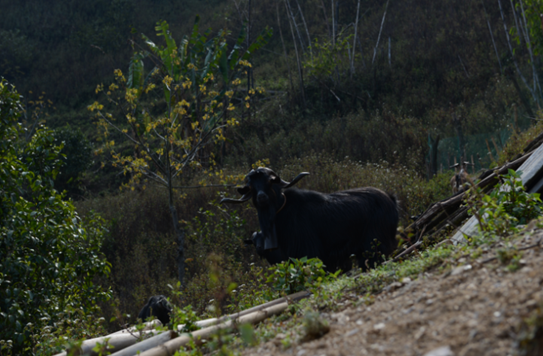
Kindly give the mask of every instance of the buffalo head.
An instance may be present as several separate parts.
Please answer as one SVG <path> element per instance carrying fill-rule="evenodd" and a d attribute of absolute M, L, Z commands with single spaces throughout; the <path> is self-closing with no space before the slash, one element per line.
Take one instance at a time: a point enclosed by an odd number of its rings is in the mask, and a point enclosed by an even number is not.
<path fill-rule="evenodd" d="M 290 182 L 283 181 L 275 172 L 268 168 L 260 167 L 255 170 L 251 170 L 245 177 L 245 186 L 238 188 L 238 192 L 243 196 L 239 199 L 230 199 L 228 198 L 222 199 L 221 203 L 242 203 L 247 201 L 252 198 L 253 203 L 257 210 L 258 214 L 259 222 L 264 239 L 264 250 L 277 249 L 278 247 L 276 231 L 274 222 L 277 213 L 283 208 L 286 203 L 286 199 L 281 190 L 291 187 L 310 173 L 305 172 L 301 173 Z"/>

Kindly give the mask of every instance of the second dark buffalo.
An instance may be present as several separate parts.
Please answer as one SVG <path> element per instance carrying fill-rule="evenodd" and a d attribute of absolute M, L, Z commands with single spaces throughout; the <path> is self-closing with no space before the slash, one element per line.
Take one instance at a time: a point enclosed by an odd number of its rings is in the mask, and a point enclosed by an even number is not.
<path fill-rule="evenodd" d="M 149 317 L 154 316 L 159 320 L 160 320 L 163 325 L 167 325 L 170 321 L 170 313 L 172 312 L 173 308 L 164 295 L 157 295 L 149 298 L 147 303 L 141 310 L 138 316 L 142 321 L 146 321 Z"/>

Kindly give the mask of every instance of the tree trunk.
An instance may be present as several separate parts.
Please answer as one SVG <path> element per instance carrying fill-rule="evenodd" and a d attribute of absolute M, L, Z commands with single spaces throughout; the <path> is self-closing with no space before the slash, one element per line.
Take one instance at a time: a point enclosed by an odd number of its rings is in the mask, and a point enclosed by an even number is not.
<path fill-rule="evenodd" d="M 453 125 L 455 128 L 457 132 L 459 143 L 460 164 L 462 167 L 463 161 L 464 161 L 466 157 L 465 152 L 465 142 L 461 123 L 461 119 L 457 116 L 455 112 L 453 112 L 452 117 Z"/>
<path fill-rule="evenodd" d="M 313 55 L 311 46 L 311 42 L 310 35 L 308 29 L 307 24 L 300 5 L 298 1 L 299 0 L 295 0 L 299 11 L 305 28 L 307 37 L 308 39 L 308 44 L 310 52 L 311 59 L 313 59 Z"/>
<path fill-rule="evenodd" d="M 291 70 L 286 48 L 282 32 L 280 19 L 279 12 L 279 1 L 277 1 L 276 4 L 277 21 L 282 45 L 284 54 L 285 60 L 287 67 L 289 77 L 290 89 L 290 94 L 291 96 L 294 92 L 294 88 L 292 78 Z"/>
<path fill-rule="evenodd" d="M 524 94 L 517 81 L 514 74 L 512 69 L 508 68 L 506 68 L 504 72 L 506 75 L 512 82 L 527 113 L 531 118 L 534 118 L 535 116 L 534 112 L 533 112 L 528 99 Z"/>
<path fill-rule="evenodd" d="M 430 134 L 428 136 L 429 150 L 430 148 L 429 157 L 430 177 L 428 178 L 431 178 L 437 174 L 438 169 L 437 158 L 438 150 L 438 146 L 440 139 L 440 135 L 438 134 L 435 140 L 433 139 L 432 138 Z"/>
<path fill-rule="evenodd" d="M 380 28 L 379 32 L 378 37 L 375 48 L 374 47 L 374 52 L 372 60 L 372 66 L 374 63 L 375 59 L 380 40 L 383 27 L 385 20 L 388 7 L 389 1 L 387 1 Z"/>
<path fill-rule="evenodd" d="M 247 94 L 249 97 L 249 108 L 247 108 L 247 116 L 249 120 L 251 119 L 252 101 L 251 102 L 250 90 L 252 86 L 254 86 L 251 79 L 252 79 L 252 71 L 250 66 L 248 69 L 247 67 Z M 248 12 L 247 33 L 247 39 L 246 37 L 247 45 L 247 50 L 250 46 L 251 36 L 251 0 L 249 0 L 248 5 Z"/>
<path fill-rule="evenodd" d="M 335 6 L 334 0 L 331 1 L 332 5 L 332 46 L 335 46 L 336 31 L 335 18 L 335 11 L 334 4 Z"/>
<path fill-rule="evenodd" d="M 296 39 L 292 22 L 290 18 L 290 16 L 288 16 L 289 10 L 287 3 L 285 1 L 285 5 L 287 13 L 287 19 L 289 19 L 289 23 L 293 40 L 296 57 L 300 81 L 300 88 L 302 97 L 302 101 L 304 110 L 305 112 L 306 106 L 305 93 L 304 89 L 303 72 L 300 56 L 297 49 Z"/>
<path fill-rule="evenodd" d="M 179 227 L 178 217 L 176 209 L 174 205 L 170 205 L 170 213 L 171 211 L 173 225 L 178 247 L 177 246 L 178 253 L 177 257 L 178 277 L 181 287 L 183 287 L 185 270 L 185 258 L 184 249 L 185 231 Z"/>
<path fill-rule="evenodd" d="M 321 4 L 323 11 L 326 25 L 328 34 L 331 39 L 332 35 L 332 34 L 330 29 L 328 17 L 326 12 L 324 0 L 321 0 Z"/>
<path fill-rule="evenodd" d="M 170 144 L 166 144 L 167 152 L 165 156 L 166 160 L 167 168 L 167 175 L 169 202 L 169 206 L 173 225 L 174 233 L 177 243 L 177 248 L 178 252 L 177 256 L 178 278 L 180 284 L 180 288 L 183 288 L 184 283 L 185 265 L 184 243 L 185 237 L 185 231 L 179 227 L 179 220 L 177 212 L 175 206 L 173 196 L 173 177 L 171 164 L 169 155 L 171 150 Z"/>
<path fill-rule="evenodd" d="M 304 43 L 297 24 L 295 18 L 294 14 L 290 5 L 290 2 L 287 0 L 285 2 L 287 6 L 287 11 L 291 18 L 299 40 L 302 51 L 302 53 L 305 53 L 305 45 Z M 295 42 L 295 37 L 294 40 Z"/>
<path fill-rule="evenodd" d="M 498 53 L 498 52 L 494 38 L 492 28 L 488 19 L 488 16 L 485 5 L 483 0 L 481 0 L 481 2 L 483 6 L 485 17 L 493 45 L 494 49 L 498 62 L 501 74 L 502 73 L 503 73 L 500 57 Z"/>
<path fill-rule="evenodd" d="M 354 66 L 354 62 L 356 50 L 356 45 L 358 26 L 359 18 L 360 4 L 360 0 L 358 0 L 356 17 L 354 30 L 353 47 L 350 69 L 351 71 L 351 79 L 355 71 Z"/>

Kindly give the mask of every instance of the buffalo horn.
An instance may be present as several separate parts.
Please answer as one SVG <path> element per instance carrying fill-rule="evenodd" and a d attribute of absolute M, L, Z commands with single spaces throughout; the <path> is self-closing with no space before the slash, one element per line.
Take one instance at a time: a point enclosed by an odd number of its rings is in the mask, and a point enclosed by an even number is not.
<path fill-rule="evenodd" d="M 311 173 L 305 172 L 303 172 L 297 175 L 291 182 L 287 182 L 280 179 L 280 183 L 281 187 L 285 189 L 290 187 L 294 185 L 299 181 L 306 176 L 310 174 Z"/>
<path fill-rule="evenodd" d="M 249 200 L 251 197 L 252 196 L 250 192 L 245 194 L 239 199 L 223 198 L 220 203 L 232 203 L 236 204 L 243 203 Z"/>

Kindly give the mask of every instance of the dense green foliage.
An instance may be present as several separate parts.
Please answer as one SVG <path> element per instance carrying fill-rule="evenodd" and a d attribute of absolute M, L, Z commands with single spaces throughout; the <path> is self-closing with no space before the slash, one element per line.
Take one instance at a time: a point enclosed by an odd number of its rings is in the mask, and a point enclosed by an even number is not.
<path fill-rule="evenodd" d="M 110 266 L 103 258 L 100 249 L 103 235 L 102 220 L 90 217 L 83 223 L 71 203 L 65 201 L 53 187 L 55 178 L 62 163 L 60 153 L 62 146 L 57 145 L 52 131 L 40 127 L 28 143 L 20 140 L 21 126 L 18 122 L 22 110 L 19 95 L 3 78 L 0 84 L 0 283 L 0 341 L 3 354 L 30 354 L 34 352 L 41 335 L 54 334 L 65 314 L 72 310 L 81 309 L 84 317 L 98 312 L 97 303 L 109 299 L 109 291 L 94 282 L 97 276 L 107 277 Z M 86 332 L 76 337 L 87 337 Z"/>

